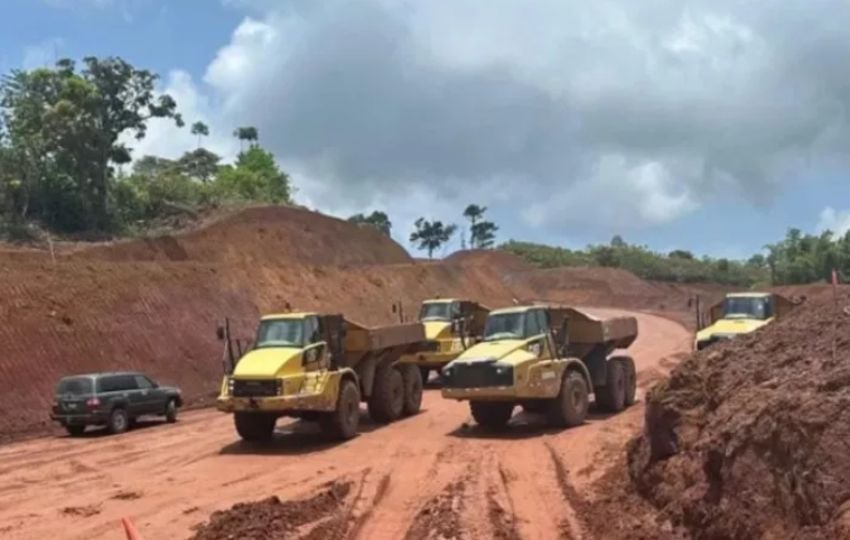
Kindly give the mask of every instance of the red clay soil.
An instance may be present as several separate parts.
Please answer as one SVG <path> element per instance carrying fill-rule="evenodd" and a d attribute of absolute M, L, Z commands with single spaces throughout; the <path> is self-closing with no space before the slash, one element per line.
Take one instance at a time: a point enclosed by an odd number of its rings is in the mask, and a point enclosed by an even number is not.
<path fill-rule="evenodd" d="M 198 229 L 170 236 L 118 242 L 75 251 L 70 256 L 74 258 L 113 261 L 203 261 L 245 264 L 252 261 L 263 264 L 288 264 L 292 262 L 316 265 L 379 264 L 409 263 L 413 260 L 402 247 L 372 227 L 354 226 L 346 221 L 298 208 L 278 206 L 249 208 L 214 221 Z"/>
<path fill-rule="evenodd" d="M 671 378 L 651 391 L 647 402 L 645 435 L 631 442 L 628 454 L 630 476 L 638 492 L 661 511 L 662 521 L 694 538 L 792 538 L 807 539 L 850 538 L 850 332 L 850 287 L 840 287 L 838 315 L 834 311 L 832 295 L 828 287 L 796 288 L 796 294 L 807 293 L 807 300 L 787 317 L 756 332 L 694 354 L 673 371 Z M 837 336 L 835 358 L 832 353 L 833 336 Z"/>

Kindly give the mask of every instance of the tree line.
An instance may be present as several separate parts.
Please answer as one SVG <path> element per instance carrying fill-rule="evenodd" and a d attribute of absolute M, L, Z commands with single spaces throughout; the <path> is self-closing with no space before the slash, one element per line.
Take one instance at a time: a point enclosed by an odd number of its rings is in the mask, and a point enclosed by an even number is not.
<path fill-rule="evenodd" d="M 409 241 L 416 245 L 418 250 L 427 251 L 429 258 L 433 258 L 434 251 L 447 244 L 459 229 L 456 224 L 445 224 L 439 220 L 429 220 L 424 217 L 419 217 L 414 224 L 414 228 L 409 237 Z M 488 249 L 494 246 L 495 240 L 495 235 L 499 228 L 496 224 L 483 218 L 488 207 L 471 204 L 464 210 L 463 215 L 470 223 L 468 231 L 469 235 L 469 248 L 474 249 Z M 387 236 L 391 236 L 392 225 L 386 213 L 379 211 L 373 211 L 370 215 L 356 214 L 349 218 L 350 222 L 373 227 Z M 462 230 L 461 248 L 466 250 L 466 231 Z"/>
<path fill-rule="evenodd" d="M 250 126 L 237 128 L 234 134 L 240 141 L 241 151 L 234 164 L 221 164 L 221 157 L 203 147 L 203 138 L 210 135 L 210 128 L 202 122 L 194 122 L 189 129 L 198 139 L 197 147 L 175 160 L 147 155 L 133 161 L 133 149 L 128 140 L 139 141 L 145 138 L 150 120 L 165 119 L 182 128 L 185 123 L 172 96 L 154 90 L 158 76 L 116 57 L 86 57 L 79 66 L 71 59 L 60 59 L 53 67 L 11 71 L 0 79 L 0 237 L 27 238 L 34 225 L 55 233 L 127 234 L 146 227 L 163 216 L 230 201 L 290 203 L 292 192 L 289 176 L 279 168 L 271 154 L 260 147 L 257 128 Z M 130 173 L 123 168 L 132 163 Z"/>

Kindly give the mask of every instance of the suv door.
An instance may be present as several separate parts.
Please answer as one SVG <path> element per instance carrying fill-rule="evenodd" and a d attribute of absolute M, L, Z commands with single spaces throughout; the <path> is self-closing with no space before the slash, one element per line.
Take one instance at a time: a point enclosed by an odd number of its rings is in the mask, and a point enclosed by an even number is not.
<path fill-rule="evenodd" d="M 144 412 L 141 414 L 161 414 L 165 409 L 165 394 L 147 377 L 140 374 L 133 375 L 138 391 L 140 406 Z"/>

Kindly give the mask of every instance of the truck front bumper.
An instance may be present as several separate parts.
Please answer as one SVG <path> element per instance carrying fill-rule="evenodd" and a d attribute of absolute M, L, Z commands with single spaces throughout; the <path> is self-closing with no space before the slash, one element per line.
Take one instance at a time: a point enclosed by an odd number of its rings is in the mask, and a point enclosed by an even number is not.
<path fill-rule="evenodd" d="M 217 409 L 225 413 L 244 412 L 278 412 L 283 414 L 307 411 L 319 411 L 326 412 L 333 411 L 336 406 L 336 396 L 330 393 L 316 393 L 314 394 L 302 394 L 283 396 L 261 397 L 244 397 L 220 396 L 217 400 Z"/>

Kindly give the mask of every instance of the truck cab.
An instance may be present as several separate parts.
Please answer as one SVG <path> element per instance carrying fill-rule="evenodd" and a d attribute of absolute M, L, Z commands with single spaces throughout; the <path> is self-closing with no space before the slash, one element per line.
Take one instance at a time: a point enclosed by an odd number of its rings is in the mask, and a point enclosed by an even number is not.
<path fill-rule="evenodd" d="M 710 324 L 698 331 L 695 337 L 695 350 L 701 350 L 720 341 L 728 340 L 740 335 L 752 332 L 774 320 L 777 316 L 785 313 L 791 307 L 791 302 L 776 294 L 757 292 L 727 294 L 722 302 L 711 307 L 709 311 Z"/>
<path fill-rule="evenodd" d="M 580 424 L 586 416 L 590 396 L 594 395 L 598 404 L 604 409 L 618 411 L 634 402 L 636 381 L 634 361 L 628 356 L 608 357 L 615 349 L 628 347 L 637 336 L 637 323 L 634 317 L 618 317 L 602 320 L 576 309 L 557 306 L 532 305 L 495 310 L 488 315 L 481 341 L 463 352 L 443 369 L 443 398 L 469 401 L 471 412 L 477 423 L 488 429 L 500 429 L 506 425 L 516 404 L 530 412 L 545 413 L 552 426 L 567 427 Z"/>
<path fill-rule="evenodd" d="M 432 370 L 439 370 L 464 351 L 479 341 L 489 309 L 476 302 L 454 298 L 424 300 L 421 306 L 418 319 L 422 323 L 425 333 L 425 340 L 417 351 L 402 358 L 402 362 L 417 365 L 421 371 L 423 380 L 426 381 Z"/>

